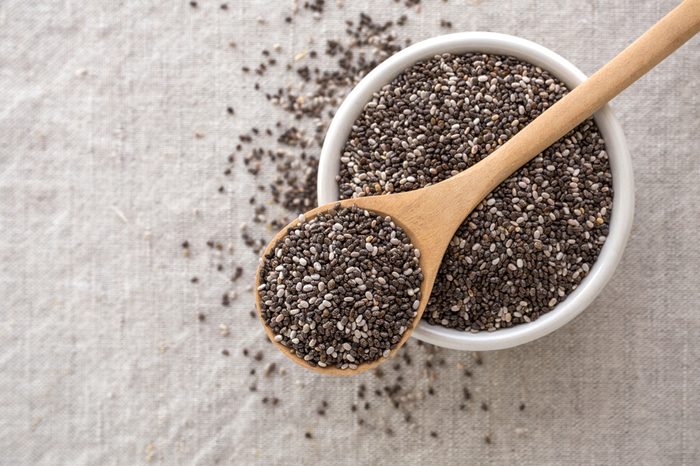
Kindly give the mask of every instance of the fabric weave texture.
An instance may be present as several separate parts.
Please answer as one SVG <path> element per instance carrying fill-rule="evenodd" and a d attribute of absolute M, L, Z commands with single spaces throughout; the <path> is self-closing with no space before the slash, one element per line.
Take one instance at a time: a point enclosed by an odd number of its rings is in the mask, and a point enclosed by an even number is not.
<path fill-rule="evenodd" d="M 222 176 L 226 158 L 243 132 L 294 120 L 268 103 L 253 83 L 272 91 L 295 81 L 283 66 L 302 50 L 316 48 L 318 67 L 332 62 L 323 55 L 325 40 L 343 35 L 344 21 L 365 12 L 378 22 L 409 16 L 401 34 L 416 41 L 447 32 L 485 30 L 515 34 L 552 48 L 590 74 L 673 7 L 674 0 L 520 0 L 422 1 L 419 12 L 391 0 L 328 2 L 320 21 L 304 9 L 287 24 L 294 2 L 229 1 L 227 11 L 219 7 L 225 0 L 158 2 L 73 1 L 35 2 L 7 0 L 0 3 L 0 407 L 0 464 L 526 464 L 700 464 L 700 182 L 700 38 L 695 38 L 611 103 L 625 131 L 634 164 L 637 189 L 635 226 L 622 261 L 611 283 L 581 316 L 553 334 L 521 347 L 478 355 L 409 344 L 412 364 L 399 360 L 406 398 L 399 409 L 373 391 L 394 383 L 399 372 L 387 364 L 382 379 L 371 373 L 353 378 L 326 378 L 296 368 L 266 342 L 261 327 L 249 314 L 254 305 L 250 286 L 258 259 L 241 240 L 240 223 L 250 222 L 254 181 L 239 164 L 232 178 Z M 280 43 L 279 64 L 262 77 L 242 73 L 241 66 L 255 68 L 273 44 Z M 218 256 L 204 245 L 209 238 L 231 244 L 235 253 Z M 229 307 L 221 306 L 221 292 L 231 289 L 239 294 Z M 229 277 L 234 266 L 244 266 L 244 276 L 231 288 Z M 182 241 L 191 243 L 191 258 L 183 257 Z M 272 361 L 278 367 L 267 377 L 263 368 Z M 263 397 L 280 398 L 278 406 L 262 402 Z M 451 31 L 440 27 L 441 18 L 453 22 Z M 243 355 L 262 351 L 262 362 Z M 231 328 L 228 337 L 220 334 L 219 323 Z M 357 395 L 362 383 L 368 388 L 364 399 Z M 325 415 L 316 413 L 326 400 Z"/>

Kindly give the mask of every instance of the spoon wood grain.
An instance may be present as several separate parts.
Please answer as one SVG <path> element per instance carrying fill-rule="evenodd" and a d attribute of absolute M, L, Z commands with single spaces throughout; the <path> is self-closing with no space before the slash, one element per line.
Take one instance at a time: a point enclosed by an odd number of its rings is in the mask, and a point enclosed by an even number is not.
<path fill-rule="evenodd" d="M 406 233 L 415 247 L 420 250 L 420 263 L 424 277 L 421 287 L 421 299 L 414 322 L 391 352 L 389 358 L 406 342 L 424 312 L 445 251 L 454 234 L 467 216 L 483 198 L 518 169 L 570 131 L 700 31 L 700 0 L 685 0 L 612 60 L 538 117 L 503 145 L 483 160 L 464 171 L 440 183 L 413 191 L 389 195 L 354 198 L 324 205 L 305 213 L 307 221 L 336 206 L 349 207 L 353 205 L 391 218 Z M 273 344 L 294 362 L 314 371 L 334 375 L 351 375 L 373 368 L 387 359 L 382 357 L 370 363 L 361 364 L 355 369 L 312 366 L 280 343 L 274 341 L 274 335 L 263 319 L 260 295 L 256 290 L 256 306 L 265 330 Z M 296 219 L 277 234 L 265 249 L 263 256 L 267 255 L 281 238 L 285 237 L 288 229 L 299 224 Z M 259 267 L 256 279 L 256 289 L 260 284 L 262 267 Z"/>

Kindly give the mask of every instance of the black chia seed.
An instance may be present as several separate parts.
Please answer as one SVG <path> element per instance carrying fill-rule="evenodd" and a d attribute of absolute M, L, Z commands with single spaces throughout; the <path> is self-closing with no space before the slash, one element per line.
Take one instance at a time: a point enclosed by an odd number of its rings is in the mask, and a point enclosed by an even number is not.
<path fill-rule="evenodd" d="M 424 318 L 432 324 L 468 331 L 494 330 L 532 321 L 553 308 L 578 286 L 593 265 L 607 236 L 612 203 L 612 178 L 603 138 L 590 118 L 531 161 L 487 196 L 458 229 L 445 254 Z M 412 66 L 375 94 L 355 123 L 342 154 L 338 178 L 341 198 L 393 193 L 417 189 L 447 179 L 486 157 L 565 94 L 565 85 L 540 68 L 511 57 L 479 54 L 454 55 L 445 54 Z"/>
<path fill-rule="evenodd" d="M 275 335 L 275 340 L 288 347 L 299 357 L 313 365 L 355 369 L 360 364 L 387 357 L 413 322 L 420 300 L 420 285 L 423 278 L 419 263 L 419 254 L 403 231 L 388 217 L 383 217 L 355 207 L 327 211 L 308 221 L 300 215 L 300 223 L 263 258 L 259 289 L 263 317 Z"/>

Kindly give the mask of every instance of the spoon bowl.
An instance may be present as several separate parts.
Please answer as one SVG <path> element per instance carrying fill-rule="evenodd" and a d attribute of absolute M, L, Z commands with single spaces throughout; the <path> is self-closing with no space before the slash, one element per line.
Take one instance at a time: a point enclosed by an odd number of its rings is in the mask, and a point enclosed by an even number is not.
<path fill-rule="evenodd" d="M 406 330 L 398 343 L 390 352 L 388 358 L 381 357 L 371 362 L 358 365 L 357 369 L 342 369 L 332 366 L 322 367 L 311 364 L 294 353 L 290 348 L 275 340 L 275 334 L 267 324 L 263 316 L 261 298 L 260 293 L 256 292 L 256 306 L 259 318 L 267 335 L 272 343 L 291 360 L 302 367 L 321 373 L 329 375 L 353 375 L 371 369 L 382 363 L 384 359 L 391 358 L 400 347 L 407 341 L 416 325 L 420 320 L 425 309 L 431 292 L 437 270 L 434 264 L 423 255 L 423 250 L 427 245 L 425 236 L 417 235 L 402 221 L 393 217 L 392 212 L 397 212 L 392 208 L 392 203 L 388 203 L 388 209 L 373 200 L 376 198 L 349 199 L 326 204 L 318 207 L 304 214 L 305 221 L 312 220 L 322 213 L 334 210 L 340 207 L 347 207 L 356 206 L 380 215 L 392 217 L 392 221 L 404 231 L 415 248 L 421 251 L 420 265 L 424 275 L 420 288 L 421 294 L 421 300 L 411 327 Z M 295 219 L 278 232 L 262 253 L 264 259 L 275 247 L 279 241 L 285 238 L 289 230 L 299 226 L 299 219 Z M 256 275 L 256 290 L 261 284 L 263 266 L 262 259 Z M 433 269 L 431 268 L 435 268 L 434 273 L 425 273 Z"/>

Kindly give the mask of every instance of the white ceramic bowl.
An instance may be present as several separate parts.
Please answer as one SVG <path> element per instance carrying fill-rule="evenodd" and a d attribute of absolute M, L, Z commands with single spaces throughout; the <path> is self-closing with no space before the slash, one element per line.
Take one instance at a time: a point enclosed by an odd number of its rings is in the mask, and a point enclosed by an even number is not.
<path fill-rule="evenodd" d="M 621 257 L 632 226 L 634 205 L 633 175 L 630 157 L 622 129 L 607 106 L 595 114 L 595 120 L 604 138 L 611 165 L 614 194 L 609 235 L 596 262 L 578 288 L 552 310 L 532 322 L 490 332 L 473 333 L 444 328 L 421 321 L 413 334 L 417 339 L 436 345 L 457 350 L 493 350 L 513 347 L 541 337 L 561 327 L 583 311 L 600 292 L 611 277 Z M 527 40 L 509 35 L 485 32 L 467 32 L 439 36 L 415 44 L 397 53 L 379 65 L 358 83 L 339 108 L 329 127 L 321 153 L 318 175 L 318 203 L 323 204 L 337 200 L 339 195 L 336 179 L 339 169 L 339 157 L 353 123 L 373 94 L 404 70 L 415 63 L 443 53 L 481 52 L 514 56 L 548 70 L 571 89 L 587 78 L 579 69 L 562 57 L 547 48 Z"/>

